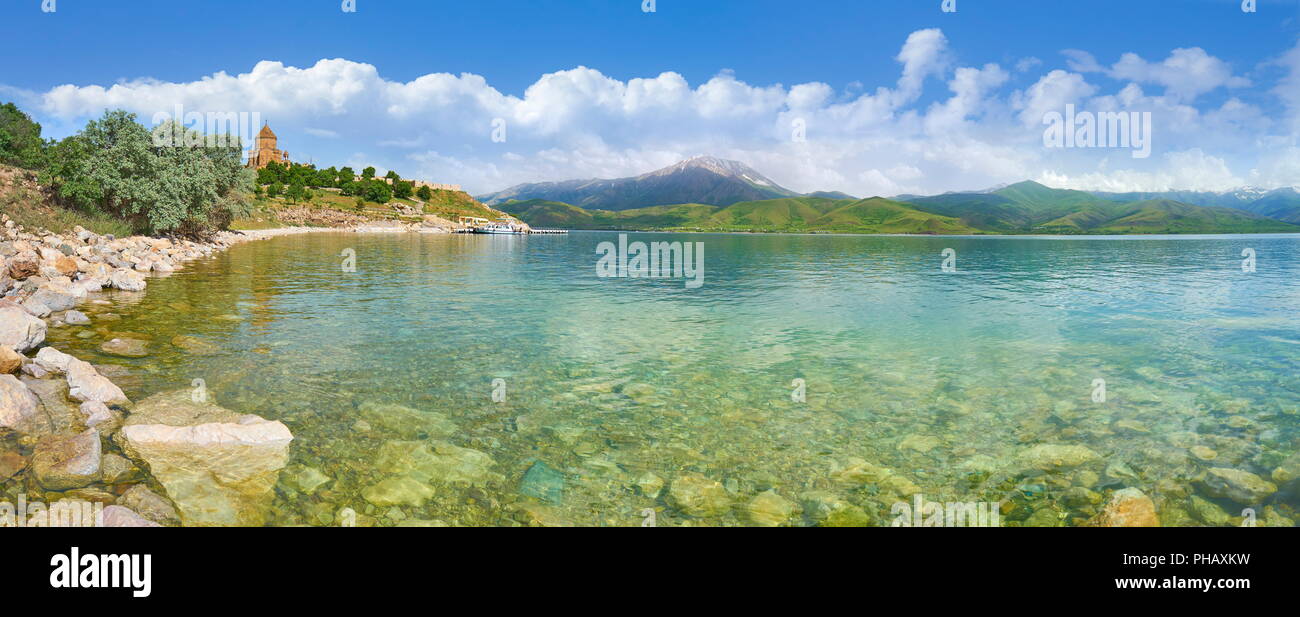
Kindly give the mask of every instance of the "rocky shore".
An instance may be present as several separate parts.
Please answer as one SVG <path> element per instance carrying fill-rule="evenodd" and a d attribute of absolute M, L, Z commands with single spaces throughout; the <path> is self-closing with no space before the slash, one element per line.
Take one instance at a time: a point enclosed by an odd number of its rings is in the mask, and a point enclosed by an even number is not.
<path fill-rule="evenodd" d="M 146 290 L 149 276 L 164 276 L 184 268 L 186 262 L 214 254 L 237 243 L 283 235 L 335 230 L 324 228 L 289 228 L 243 232 L 221 232 L 205 243 L 164 238 L 102 236 L 79 227 L 63 234 L 27 232 L 2 214 L 3 233 L 0 237 L 0 526 L 100 525 L 111 526 L 261 525 L 280 469 L 286 465 L 292 435 L 282 423 L 228 411 L 189 391 L 162 393 L 135 404 L 96 366 L 44 344 L 49 327 L 89 324 L 89 318 L 76 308 L 84 302 L 107 303 L 100 297 L 105 289 L 134 294 Z M 104 343 L 105 352 L 130 357 L 134 340 L 116 339 Z M 55 512 L 95 512 L 93 517 L 60 518 Z"/>

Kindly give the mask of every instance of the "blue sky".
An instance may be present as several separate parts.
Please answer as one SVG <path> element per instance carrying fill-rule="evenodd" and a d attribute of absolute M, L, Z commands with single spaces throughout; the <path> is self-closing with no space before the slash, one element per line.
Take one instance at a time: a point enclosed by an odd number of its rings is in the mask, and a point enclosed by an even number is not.
<path fill-rule="evenodd" d="M 641 173 L 697 153 L 739 158 L 794 190 L 844 190 L 859 195 L 968 189 L 1027 178 L 1079 188 L 1226 188 L 1232 184 L 1300 185 L 1299 128 L 1300 0 L 1259 0 L 1257 13 L 1244 13 L 1239 0 L 1062 1 L 956 0 L 956 13 L 942 13 L 940 0 L 873 1 L 657 0 L 653 14 L 642 11 L 642 0 L 478 0 L 474 2 L 357 0 L 355 13 L 344 13 L 339 0 L 195 2 L 56 0 L 54 13 L 41 12 L 42 0 L 4 0 L 0 99 L 15 100 L 46 126 L 47 136 L 64 137 L 105 107 L 121 106 L 147 117 L 177 104 L 199 111 L 254 111 L 270 122 L 291 154 L 326 164 L 369 164 L 485 192 L 520 182 Z M 1139 160 L 1115 149 L 1045 150 L 1041 115 L 1071 102 L 1083 109 L 1152 111 L 1154 154 Z M 505 141 L 492 139 L 495 119 L 507 128 Z M 805 126 L 806 140 L 790 140 L 791 126 Z"/>

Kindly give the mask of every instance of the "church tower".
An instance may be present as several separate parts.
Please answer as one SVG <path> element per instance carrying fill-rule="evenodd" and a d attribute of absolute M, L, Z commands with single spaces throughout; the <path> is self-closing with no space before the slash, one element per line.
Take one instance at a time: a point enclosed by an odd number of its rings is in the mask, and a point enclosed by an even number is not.
<path fill-rule="evenodd" d="M 289 157 L 287 152 L 277 149 L 278 139 L 274 132 L 269 128 L 269 124 L 265 124 L 257 136 L 255 148 L 249 153 L 247 167 L 257 169 L 263 168 L 273 161 L 288 165 Z"/>

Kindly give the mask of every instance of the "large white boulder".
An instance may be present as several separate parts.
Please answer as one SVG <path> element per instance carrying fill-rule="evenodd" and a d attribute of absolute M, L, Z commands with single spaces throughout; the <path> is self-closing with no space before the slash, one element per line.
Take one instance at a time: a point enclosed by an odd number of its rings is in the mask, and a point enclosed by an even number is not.
<path fill-rule="evenodd" d="M 0 428 L 5 428 L 21 433 L 31 432 L 39 418 L 39 400 L 36 395 L 14 376 L 6 374 L 0 376 Z"/>
<path fill-rule="evenodd" d="M 0 301 L 0 334 L 0 345 L 8 346 L 19 353 L 23 353 L 35 348 L 44 342 L 46 334 L 47 327 L 44 321 L 30 314 L 19 306 L 7 301 Z"/>
<path fill-rule="evenodd" d="M 69 397 L 81 402 L 96 401 L 107 405 L 127 403 L 128 399 L 120 388 L 101 375 L 88 363 L 69 356 L 66 363 L 66 377 L 69 388 Z"/>
<path fill-rule="evenodd" d="M 293 438 L 285 424 L 252 415 L 239 414 L 211 403 L 193 401 L 189 389 L 152 396 L 137 405 L 118 434 L 119 443 L 129 456 L 148 465 L 153 476 L 161 483 L 176 506 L 185 525 L 212 526 L 246 525 L 255 526 L 264 524 L 279 472 L 287 463 L 289 445 Z"/>

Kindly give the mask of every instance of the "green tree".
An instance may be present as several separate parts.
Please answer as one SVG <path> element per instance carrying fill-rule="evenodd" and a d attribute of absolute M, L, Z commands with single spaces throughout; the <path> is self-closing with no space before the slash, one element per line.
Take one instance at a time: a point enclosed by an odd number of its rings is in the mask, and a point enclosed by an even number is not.
<path fill-rule="evenodd" d="M 272 161 L 263 168 L 271 179 L 282 184 L 288 182 L 288 175 L 286 167 L 281 163 L 277 161 Z"/>
<path fill-rule="evenodd" d="M 343 188 L 344 184 L 350 183 L 356 181 L 356 172 L 350 167 L 342 167 L 338 173 L 338 180 L 335 186 L 339 188 Z"/>
<path fill-rule="evenodd" d="M 427 202 L 432 199 L 433 194 L 431 189 L 427 186 L 421 185 L 416 192 L 417 197 L 422 201 Z"/>
<path fill-rule="evenodd" d="M 261 185 L 267 185 L 279 181 L 278 174 L 268 166 L 257 170 L 256 175 L 256 184 Z"/>
<path fill-rule="evenodd" d="M 365 168 L 362 172 L 362 178 L 365 180 L 370 180 L 374 178 L 376 173 L 376 169 L 372 166 Z"/>
<path fill-rule="evenodd" d="M 403 199 L 409 198 L 413 192 L 413 187 L 410 181 L 394 181 L 392 189 L 393 194 L 396 198 Z"/>
<path fill-rule="evenodd" d="M 11 102 L 0 106 L 0 163 L 11 165 L 28 169 L 35 169 L 41 166 L 44 147 L 44 142 L 41 137 L 41 125 L 35 122 Z"/>
<path fill-rule="evenodd" d="M 366 192 L 365 196 L 366 200 L 377 203 L 382 204 L 388 203 L 392 198 L 392 190 L 385 182 L 377 180 L 371 180 L 366 187 Z"/>
<path fill-rule="evenodd" d="M 286 191 L 286 198 L 293 203 L 297 203 L 303 199 L 306 191 L 304 181 L 301 177 L 295 177 Z"/>
<path fill-rule="evenodd" d="M 135 230 L 150 233 L 179 233 L 193 236 L 226 225 L 235 217 L 247 213 L 250 205 L 241 197 L 251 190 L 253 175 L 241 163 L 242 144 L 233 139 L 228 146 L 209 146 L 203 135 L 174 121 L 158 126 L 152 133 L 136 121 L 134 115 L 117 109 L 89 123 L 82 131 L 51 148 L 42 179 L 65 204 L 93 213 L 109 215 L 128 222 Z"/>
<path fill-rule="evenodd" d="M 362 211 L 365 209 L 365 205 L 366 201 L 364 197 L 358 196 L 355 200 L 354 204 L 357 211 Z"/>
<path fill-rule="evenodd" d="M 384 177 L 396 182 L 402 179 L 400 175 L 396 172 L 390 169 Z"/>
<path fill-rule="evenodd" d="M 266 190 L 267 198 L 276 198 L 282 193 L 284 189 L 282 184 L 277 180 L 269 184 Z"/>

